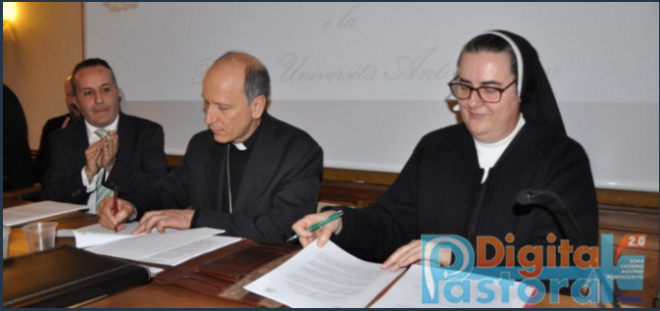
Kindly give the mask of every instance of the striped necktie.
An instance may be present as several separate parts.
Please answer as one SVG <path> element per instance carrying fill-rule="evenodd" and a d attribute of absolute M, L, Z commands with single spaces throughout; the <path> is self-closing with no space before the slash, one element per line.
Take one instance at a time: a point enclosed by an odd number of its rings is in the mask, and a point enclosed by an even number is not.
<path fill-rule="evenodd" d="M 96 188 L 95 193 L 96 191 L 96 209 L 98 210 L 100 202 L 105 198 L 109 196 L 114 196 L 114 191 L 104 186 L 103 186 L 102 182 L 105 178 L 105 169 L 101 168 L 97 176 Z M 104 129 L 97 129 L 94 133 L 102 139 L 107 138 L 107 131 Z"/>

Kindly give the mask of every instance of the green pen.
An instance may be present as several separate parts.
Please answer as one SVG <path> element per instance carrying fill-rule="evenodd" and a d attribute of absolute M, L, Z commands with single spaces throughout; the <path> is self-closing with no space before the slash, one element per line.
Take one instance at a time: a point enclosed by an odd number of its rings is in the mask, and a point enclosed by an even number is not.
<path fill-rule="evenodd" d="M 307 228 L 306 230 L 311 232 L 316 230 L 329 223 L 339 218 L 343 215 L 343 211 L 341 210 L 337 210 L 336 212 L 327 218 L 322 221 L 315 224 Z M 287 242 L 291 242 L 299 238 L 299 234 L 295 234 L 285 241 Z"/>

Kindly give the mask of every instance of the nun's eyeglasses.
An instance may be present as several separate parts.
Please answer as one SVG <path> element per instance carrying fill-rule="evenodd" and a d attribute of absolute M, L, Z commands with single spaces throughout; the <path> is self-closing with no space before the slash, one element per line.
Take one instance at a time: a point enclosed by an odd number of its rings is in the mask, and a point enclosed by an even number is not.
<path fill-rule="evenodd" d="M 465 100 L 470 98 L 472 91 L 477 91 L 481 100 L 487 103 L 500 103 L 502 93 L 514 84 L 515 84 L 516 80 L 512 81 L 512 82 L 505 87 L 501 88 L 490 86 L 482 86 L 475 88 L 465 83 L 461 82 L 455 80 L 448 83 L 452 95 L 459 99 Z"/>

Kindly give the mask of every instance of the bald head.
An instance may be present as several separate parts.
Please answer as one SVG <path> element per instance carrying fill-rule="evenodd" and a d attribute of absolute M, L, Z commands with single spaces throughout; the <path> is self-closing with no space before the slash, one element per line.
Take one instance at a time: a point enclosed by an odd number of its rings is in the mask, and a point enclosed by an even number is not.
<path fill-rule="evenodd" d="M 252 104 L 255 98 L 261 95 L 263 95 L 267 101 L 270 95 L 270 80 L 268 72 L 265 66 L 255 57 L 249 54 L 245 53 L 231 51 L 226 53 L 216 60 L 208 71 L 207 75 L 213 71 L 221 70 L 225 67 L 232 67 L 243 72 L 243 89 L 248 105 Z"/>
<path fill-rule="evenodd" d="M 214 136 L 214 140 L 219 143 L 242 142 L 248 139 L 254 132 L 259 125 L 267 104 L 270 88 L 267 69 L 255 58 L 249 54 L 229 52 L 216 60 L 206 73 L 202 83 L 202 97 L 204 101 L 205 122 Z"/>
<path fill-rule="evenodd" d="M 239 63 L 247 67 L 249 66 L 256 67 L 264 67 L 262 63 L 258 59 L 251 55 L 246 53 L 230 51 L 221 56 L 215 61 L 213 65 L 215 65 L 223 62 L 232 63 Z"/>

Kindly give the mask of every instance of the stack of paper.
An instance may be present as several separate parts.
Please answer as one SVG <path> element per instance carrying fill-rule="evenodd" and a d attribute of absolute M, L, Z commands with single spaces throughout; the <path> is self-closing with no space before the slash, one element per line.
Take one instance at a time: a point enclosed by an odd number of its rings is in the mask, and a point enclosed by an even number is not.
<path fill-rule="evenodd" d="M 14 226 L 37 220 L 59 215 L 75 211 L 87 209 L 86 205 L 78 205 L 49 201 L 42 201 L 42 202 L 3 209 L 3 226 Z"/>
<path fill-rule="evenodd" d="M 73 230 L 66 229 L 58 231 L 58 237 L 75 237 L 77 248 L 84 248 L 93 253 L 132 260 L 147 263 L 174 266 L 200 255 L 231 244 L 237 242 L 241 238 L 215 235 L 224 233 L 225 230 L 205 228 L 201 228 L 186 230 L 167 229 L 165 233 L 159 233 L 155 231 L 150 234 L 131 235 L 132 231 L 137 227 L 138 223 L 126 223 L 126 228 L 119 232 L 105 228 L 97 224 Z"/>
<path fill-rule="evenodd" d="M 64 229 L 58 230 L 57 237 L 75 237 L 76 248 L 84 248 L 108 243 L 128 238 L 133 238 L 137 236 L 131 235 L 131 232 L 140 224 L 137 222 L 130 223 L 126 223 L 126 228 L 118 232 L 103 227 L 99 224 L 92 225 L 77 229 Z M 166 229 L 166 233 L 179 231 L 178 229 Z"/>
<path fill-rule="evenodd" d="M 527 307 L 527 302 L 519 298 L 518 287 L 527 285 L 517 281 L 496 279 L 483 276 L 479 280 L 465 279 L 458 279 L 453 281 L 468 284 L 469 293 L 461 293 L 463 287 L 452 286 L 449 292 L 445 291 L 447 281 L 438 282 L 440 298 L 448 294 L 454 297 L 469 297 L 469 301 L 453 302 L 448 301 L 446 297 L 438 299 L 438 303 L 422 303 L 422 266 L 413 264 L 404 275 L 376 302 L 370 307 L 375 308 L 518 308 Z M 533 296 L 535 288 L 530 286 L 523 289 L 527 297 Z M 506 291 L 502 290 L 501 282 L 506 282 L 508 286 Z M 443 268 L 434 268 L 448 271 L 453 272 Z"/>
<path fill-rule="evenodd" d="M 318 248 L 316 240 L 286 262 L 256 281 L 249 284 L 243 288 L 294 308 L 328 308 L 365 307 L 404 270 L 394 273 L 381 269 L 379 264 L 371 263 L 360 260 L 347 253 L 330 241 L 322 248 Z"/>
<path fill-rule="evenodd" d="M 330 241 L 322 248 L 318 248 L 316 240 L 286 262 L 262 277 L 244 287 L 247 290 L 289 306 L 297 308 L 319 307 L 324 308 L 366 307 L 405 270 L 402 269 L 394 273 L 381 269 L 379 264 L 365 262 L 354 257 L 343 250 Z M 468 279 L 457 280 L 461 283 L 467 281 L 469 293 L 461 293 L 462 287 L 446 286 L 447 282 L 438 282 L 438 286 L 442 288 L 441 293 L 445 293 L 448 289 L 453 297 L 471 297 L 465 301 L 453 303 L 441 299 L 438 303 L 426 304 L 422 302 L 422 271 L 420 265 L 413 265 L 390 289 L 370 307 L 377 308 L 437 308 L 441 307 L 462 308 L 504 307 L 509 308 L 526 307 L 526 300 L 518 298 L 519 288 L 530 298 L 534 295 L 535 288 L 516 281 L 495 279 L 483 281 L 486 276 L 480 276 L 481 284 L 477 281 L 473 282 Z M 488 284 L 499 284 L 506 281 L 508 291 Z"/>
<path fill-rule="evenodd" d="M 156 232 L 147 235 L 143 235 L 91 247 L 86 250 L 99 254 L 142 262 L 174 266 L 200 255 L 236 242 L 242 238 L 223 236 L 214 236 L 224 232 L 224 230 L 205 228 L 197 228 L 195 229 L 185 230 L 161 234 Z"/>

